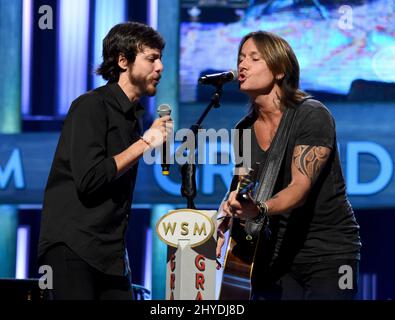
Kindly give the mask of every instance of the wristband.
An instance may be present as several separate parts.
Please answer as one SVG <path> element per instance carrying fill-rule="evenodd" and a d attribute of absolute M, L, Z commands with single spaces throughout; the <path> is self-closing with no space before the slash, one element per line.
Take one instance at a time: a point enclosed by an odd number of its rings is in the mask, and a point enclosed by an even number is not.
<path fill-rule="evenodd" d="M 257 216 L 253 218 L 247 219 L 253 221 L 260 223 L 264 219 L 268 212 L 268 204 L 267 206 L 266 202 L 260 202 L 256 204 L 256 205 L 259 210 L 259 212 Z"/>
<path fill-rule="evenodd" d="M 261 202 L 257 203 L 257 206 L 260 212 L 260 214 L 266 215 L 268 212 L 268 204 L 267 206 L 266 202 Z"/>
<path fill-rule="evenodd" d="M 146 139 L 142 136 L 140 136 L 140 139 L 146 143 L 149 147 L 152 147 L 151 143 Z"/>

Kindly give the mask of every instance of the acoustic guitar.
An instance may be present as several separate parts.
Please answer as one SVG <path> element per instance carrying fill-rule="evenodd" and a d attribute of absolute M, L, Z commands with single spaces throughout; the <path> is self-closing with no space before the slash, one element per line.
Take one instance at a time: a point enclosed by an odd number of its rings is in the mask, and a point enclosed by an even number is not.
<path fill-rule="evenodd" d="M 219 296 L 219 300 L 246 300 L 250 299 L 251 291 L 251 284 L 250 282 L 257 243 L 260 239 L 255 239 L 249 236 L 245 230 L 246 221 L 232 217 L 228 234 L 227 241 L 225 241 L 226 252 L 223 264 L 223 275 L 221 288 Z M 236 199 L 240 202 L 250 201 L 254 199 L 253 195 L 256 183 L 255 182 L 254 171 L 250 170 L 248 174 L 240 178 L 236 191 Z"/>

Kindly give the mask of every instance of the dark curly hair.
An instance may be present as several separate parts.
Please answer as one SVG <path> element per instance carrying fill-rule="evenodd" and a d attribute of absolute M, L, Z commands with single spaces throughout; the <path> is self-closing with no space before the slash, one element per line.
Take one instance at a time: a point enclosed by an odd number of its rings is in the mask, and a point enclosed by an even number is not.
<path fill-rule="evenodd" d="M 159 33 L 152 28 L 142 23 L 136 22 L 127 22 L 125 23 L 117 24 L 107 34 L 103 41 L 103 61 L 100 66 L 95 72 L 105 79 L 111 82 L 118 82 L 120 73 L 126 71 L 126 70 L 119 67 L 118 60 L 120 54 L 124 54 L 129 63 L 134 63 L 137 53 L 141 52 L 144 46 L 155 49 L 163 50 L 165 43 Z"/>

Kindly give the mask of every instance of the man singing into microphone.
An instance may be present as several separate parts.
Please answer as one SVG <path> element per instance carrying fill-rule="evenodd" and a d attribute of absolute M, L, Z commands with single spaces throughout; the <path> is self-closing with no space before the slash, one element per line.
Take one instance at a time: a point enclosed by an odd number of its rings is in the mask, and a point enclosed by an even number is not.
<path fill-rule="evenodd" d="M 97 72 L 109 83 L 77 98 L 72 104 L 65 120 L 54 158 L 45 191 L 38 252 L 40 265 L 49 265 L 53 272 L 53 289 L 48 291 L 48 298 L 61 299 L 132 299 L 131 276 L 126 248 L 125 237 L 136 178 L 138 161 L 145 151 L 161 145 L 172 128 L 171 116 L 165 116 L 154 121 L 150 129 L 141 136 L 141 119 L 143 108 L 139 103 L 141 96 L 154 96 L 163 70 L 161 59 L 164 42 L 162 38 L 155 30 L 141 23 L 127 22 L 113 27 L 103 40 L 103 61 Z"/>

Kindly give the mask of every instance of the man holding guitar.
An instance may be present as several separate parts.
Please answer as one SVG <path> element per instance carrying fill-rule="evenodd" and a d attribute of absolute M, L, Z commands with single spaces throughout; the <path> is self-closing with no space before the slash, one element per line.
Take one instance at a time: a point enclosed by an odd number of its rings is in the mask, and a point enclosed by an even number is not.
<path fill-rule="evenodd" d="M 348 199 L 338 153 L 334 120 L 328 109 L 320 102 L 312 99 L 299 88 L 299 65 L 293 50 L 285 40 L 271 33 L 260 31 L 246 35 L 241 41 L 238 54 L 238 67 L 240 90 L 250 96 L 251 106 L 249 114 L 239 122 L 236 129 L 251 129 L 252 150 L 247 150 L 251 159 L 251 163 L 256 164 L 253 173 L 254 187 L 244 191 L 240 176 L 234 176 L 228 195 L 222 203 L 219 211 L 217 257 L 221 257 L 221 249 L 225 242 L 225 232 L 231 228 L 231 239 L 228 243 L 224 269 L 224 280 L 219 299 L 247 298 L 245 293 L 237 296 L 236 292 L 243 282 L 238 274 L 242 270 L 246 271 L 251 281 L 250 299 L 354 299 L 357 291 L 358 266 L 360 255 L 359 227 Z M 251 231 L 254 224 L 259 226 L 256 238 Z M 271 191 L 265 196 L 265 190 Z"/>

